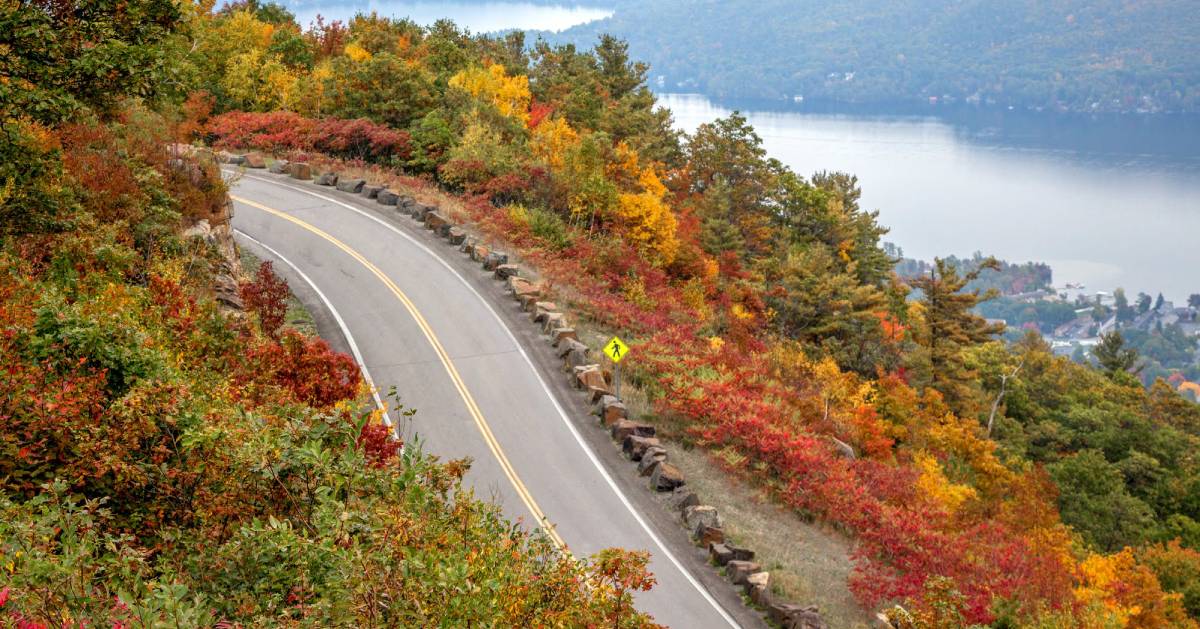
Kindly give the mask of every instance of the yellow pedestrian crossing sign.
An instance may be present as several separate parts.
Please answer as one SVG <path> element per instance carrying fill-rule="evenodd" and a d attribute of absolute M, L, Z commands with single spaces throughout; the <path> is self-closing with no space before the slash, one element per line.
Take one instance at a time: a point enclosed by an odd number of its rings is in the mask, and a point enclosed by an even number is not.
<path fill-rule="evenodd" d="M 614 336 L 604 347 L 603 353 L 611 359 L 614 363 L 618 363 L 628 354 L 629 348 L 620 338 Z"/>

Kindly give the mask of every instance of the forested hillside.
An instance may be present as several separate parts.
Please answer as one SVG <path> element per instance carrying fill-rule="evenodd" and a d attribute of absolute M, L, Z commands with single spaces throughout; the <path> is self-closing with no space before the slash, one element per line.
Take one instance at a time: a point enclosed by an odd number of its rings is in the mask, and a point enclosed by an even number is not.
<path fill-rule="evenodd" d="M 681 427 L 675 435 L 780 503 L 845 535 L 856 545 L 851 588 L 864 608 L 888 610 L 898 627 L 1196 627 L 1200 606 L 1200 409 L 1165 384 L 1143 388 L 1120 350 L 1098 370 L 1055 357 L 1036 335 L 1012 347 L 993 339 L 998 330 L 972 312 L 980 296 L 965 289 L 990 260 L 967 272 L 940 261 L 904 282 L 880 242 L 887 229 L 859 205 L 858 180 L 845 173 L 797 174 L 768 156 L 747 120 L 734 114 L 681 137 L 645 85 L 646 71 L 617 39 L 603 38 L 589 50 L 468 36 L 447 22 L 428 28 L 368 16 L 303 31 L 276 5 L 242 4 L 214 12 L 201 5 L 176 18 L 158 1 L 109 7 L 123 18 L 131 7 L 165 10 L 136 20 L 179 26 L 163 35 L 159 64 L 133 54 L 86 56 L 91 46 L 59 47 L 123 33 L 105 27 L 58 39 L 78 18 L 47 5 L 7 5 L 9 14 L 42 27 L 0 30 L 10 50 L 31 51 L 0 89 L 19 114 L 6 119 L 6 239 L 5 364 L 34 374 L 10 400 L 52 391 L 55 399 L 3 411 L 8 460 L 37 472 L 6 472 L 4 558 L 23 569 L 0 576 L 23 615 L 47 608 L 30 592 L 59 592 L 72 583 L 74 545 L 38 531 L 71 530 L 76 513 L 56 496 L 71 495 L 110 525 L 85 527 L 97 540 L 99 598 L 166 587 L 224 615 L 306 613 L 317 578 L 337 586 L 323 606 L 370 599 L 350 558 L 379 559 L 379 579 L 413 586 L 405 608 L 492 624 L 612 624 L 613 590 L 578 586 L 636 574 L 639 558 L 577 566 L 512 530 L 506 543 L 491 511 L 454 493 L 460 469 L 411 459 L 371 466 L 344 394 L 313 398 L 288 384 L 313 382 L 271 360 L 325 355 L 284 331 L 276 338 L 261 313 L 229 321 L 205 298 L 189 244 L 169 235 L 193 204 L 155 182 L 173 182 L 171 164 L 157 168 L 119 143 L 157 127 L 181 141 L 271 151 L 295 161 L 331 159 L 455 194 L 477 229 L 539 269 L 558 301 L 631 342 L 628 381 L 652 402 L 651 420 Z M 481 564 L 487 588 L 445 594 L 388 561 L 406 553 L 371 535 L 399 521 L 416 529 L 403 539 L 450 564 L 429 574 L 461 575 Z M 73 444 L 46 451 L 72 425 L 101 435 L 119 420 L 151 434 L 102 448 L 146 465 L 112 472 L 87 466 Z M 47 55 L 73 51 L 89 60 L 59 65 L 102 80 L 40 75 Z M 299 509 L 290 501 L 297 491 L 313 492 L 318 509 Z M 126 165 L 123 178 L 96 167 L 114 158 Z M 315 474 L 329 490 L 287 484 Z M 119 100 L 113 89 L 137 78 L 125 91 L 144 100 Z M 518 592 L 516 608 L 487 604 Z M 93 72 L 103 61 L 138 65 Z M 53 115 L 84 93 L 98 96 Z M 57 474 L 67 488 L 39 487 Z"/>
<path fill-rule="evenodd" d="M 378 411 L 369 411 L 354 360 L 282 324 L 287 287 L 266 267 L 242 278 L 229 236 L 229 207 L 216 165 L 170 146 L 196 124 L 179 105 L 188 71 L 189 18 L 170 0 L 125 2 L 0 2 L 0 440 L 0 626 L 27 629 L 54 627 L 475 626 L 642 626 L 647 620 L 631 610 L 628 589 L 643 578 L 646 555 L 608 550 L 593 560 L 569 558 L 543 536 L 527 534 L 461 487 L 466 462 L 438 462 L 411 445 L 389 440 Z"/>
<path fill-rule="evenodd" d="M 1200 14 L 1190 0 L 1065 0 L 1056 2 L 965 0 L 853 0 L 849 2 L 668 0 L 617 4 L 614 16 L 546 37 L 589 47 L 602 32 L 626 39 L 633 55 L 651 65 L 651 77 L 664 76 L 664 91 L 698 91 L 714 97 L 828 99 L 859 103 L 925 103 L 932 97 L 1024 107 L 1065 108 L 1078 111 L 1197 111 L 1200 99 Z"/>

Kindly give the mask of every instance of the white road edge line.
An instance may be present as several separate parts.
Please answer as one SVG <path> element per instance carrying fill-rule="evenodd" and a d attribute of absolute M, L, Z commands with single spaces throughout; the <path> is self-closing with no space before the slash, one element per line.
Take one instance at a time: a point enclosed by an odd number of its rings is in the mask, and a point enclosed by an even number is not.
<path fill-rule="evenodd" d="M 264 249 L 284 263 L 300 276 L 317 295 L 334 318 L 348 344 L 366 383 L 369 387 L 375 403 L 378 409 L 383 412 L 383 420 L 390 430 L 394 430 L 393 423 L 380 397 L 359 349 L 346 323 L 332 303 L 320 289 L 312 279 L 280 252 L 240 230 L 234 229 L 234 233 Z"/>
<path fill-rule="evenodd" d="M 518 340 L 487 299 L 478 292 L 469 282 L 434 251 L 408 234 L 383 220 L 349 204 L 334 198 L 295 186 L 278 182 L 268 178 L 244 173 L 239 173 L 243 177 L 268 183 L 321 199 L 345 208 L 373 221 L 400 236 L 430 255 L 458 279 L 484 306 L 504 330 L 531 369 L 558 412 L 561 419 L 594 466 L 630 513 L 663 554 L 701 595 L 723 618 L 730 626 L 741 627 L 680 562 L 639 513 L 620 489 L 576 428 L 552 391 Z"/>

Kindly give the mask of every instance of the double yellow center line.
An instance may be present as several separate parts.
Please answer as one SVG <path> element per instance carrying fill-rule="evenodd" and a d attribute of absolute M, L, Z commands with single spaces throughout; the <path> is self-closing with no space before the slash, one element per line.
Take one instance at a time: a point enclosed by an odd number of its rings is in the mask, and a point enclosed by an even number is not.
<path fill-rule="evenodd" d="M 518 495 L 547 535 L 562 550 L 567 550 L 564 542 L 521 480 L 501 448 L 490 427 L 443 346 L 429 324 L 406 294 L 380 269 L 351 247 L 324 231 L 304 221 L 278 210 L 247 199 L 230 195 L 234 201 L 255 208 L 292 223 L 316 235 L 337 247 L 360 263 L 379 279 L 402 304 L 415 321 L 434 350 L 458 392 L 485 441 Z"/>

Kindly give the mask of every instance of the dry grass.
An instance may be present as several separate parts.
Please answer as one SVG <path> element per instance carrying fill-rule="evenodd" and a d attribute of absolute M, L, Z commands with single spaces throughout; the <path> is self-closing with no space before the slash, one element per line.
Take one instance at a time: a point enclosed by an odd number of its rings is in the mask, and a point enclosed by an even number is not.
<path fill-rule="evenodd" d="M 733 544 L 755 550 L 757 560 L 771 575 L 771 590 L 785 600 L 804 605 L 816 605 L 830 627 L 856 629 L 870 627 L 870 616 L 859 606 L 847 587 L 847 579 L 851 571 L 850 542 L 840 534 L 804 520 L 797 514 L 777 505 L 759 491 L 722 469 L 708 454 L 697 449 L 688 449 L 676 442 L 668 441 L 664 444 L 672 462 L 683 471 L 690 487 L 705 503 L 717 507 L 726 536 Z"/>

